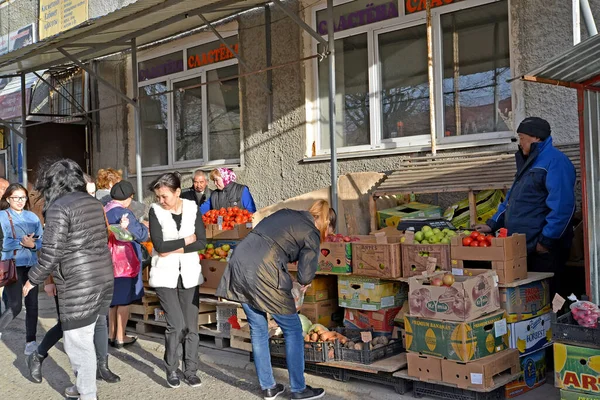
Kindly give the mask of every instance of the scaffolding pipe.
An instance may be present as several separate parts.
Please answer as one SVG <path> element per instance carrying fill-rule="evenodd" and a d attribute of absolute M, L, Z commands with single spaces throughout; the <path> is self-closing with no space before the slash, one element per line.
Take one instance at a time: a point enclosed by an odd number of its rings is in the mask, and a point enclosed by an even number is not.
<path fill-rule="evenodd" d="M 134 113 L 134 122 L 135 144 L 135 157 L 137 192 L 137 198 L 139 202 L 143 202 L 143 185 L 141 151 L 141 115 L 138 84 L 138 71 L 137 56 L 136 39 L 132 37 L 131 42 L 132 77 L 133 95 L 135 102 L 133 103 Z"/>
<path fill-rule="evenodd" d="M 426 0 L 426 18 L 427 40 L 428 66 L 428 77 L 430 100 L 429 98 L 430 112 L 430 123 L 431 149 L 432 155 L 436 155 L 437 150 L 436 145 L 436 125 L 435 110 L 434 81 L 433 58 L 433 40 L 431 14 L 431 0 Z"/>
<path fill-rule="evenodd" d="M 27 131 L 26 122 L 27 113 L 26 102 L 26 77 L 25 73 L 21 73 L 21 132 L 23 140 L 22 146 L 21 148 L 23 153 L 22 158 L 22 185 L 26 188 L 28 188 L 28 182 L 27 159 L 27 138 L 26 129 Z"/>
<path fill-rule="evenodd" d="M 335 44 L 333 14 L 333 0 L 327 0 L 328 49 L 329 93 L 329 129 L 330 135 L 331 163 L 331 206 L 337 214 L 338 212 L 337 163 L 336 134 L 336 119 L 335 100 L 336 90 L 335 67 Z"/>
<path fill-rule="evenodd" d="M 598 32 L 588 0 L 580 0 L 581 12 L 587 29 L 590 36 L 598 35 Z"/>

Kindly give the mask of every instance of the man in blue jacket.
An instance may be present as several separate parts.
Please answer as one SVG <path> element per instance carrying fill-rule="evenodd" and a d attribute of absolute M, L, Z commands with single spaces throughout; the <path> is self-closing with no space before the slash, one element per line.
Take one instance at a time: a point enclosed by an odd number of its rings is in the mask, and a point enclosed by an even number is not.
<path fill-rule="evenodd" d="M 561 277 L 568 257 L 572 239 L 572 219 L 575 209 L 575 188 L 576 174 L 575 169 L 569 158 L 553 146 L 550 125 L 546 120 L 536 117 L 529 117 L 522 121 L 517 130 L 519 138 L 519 150 L 516 155 L 517 172 L 512 186 L 505 199 L 494 216 L 485 224 L 474 227 L 479 231 L 489 233 L 504 227 L 508 230 L 508 234 L 518 233 L 526 235 L 528 258 L 528 270 L 536 272 L 553 272 L 555 276 L 551 284 L 551 296 L 556 292 L 564 296 L 571 294 L 562 292 Z"/>

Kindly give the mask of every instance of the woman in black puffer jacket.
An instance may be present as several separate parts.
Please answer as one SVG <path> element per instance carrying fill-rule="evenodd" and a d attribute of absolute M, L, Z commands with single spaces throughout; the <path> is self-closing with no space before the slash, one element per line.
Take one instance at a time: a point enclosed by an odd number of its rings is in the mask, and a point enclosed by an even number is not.
<path fill-rule="evenodd" d="M 83 172 L 77 163 L 67 158 L 56 162 L 50 166 L 38 180 L 36 188 L 45 201 L 43 210 L 46 230 L 44 235 L 38 263 L 29 273 L 29 279 L 24 288 L 24 293 L 41 284 L 52 273 L 57 288 L 61 322 L 64 333 L 64 346 L 76 375 L 76 387 L 66 389 L 66 395 L 79 392 L 79 398 L 85 400 L 96 400 L 96 355 L 93 341 L 95 324 L 99 316 L 107 314 L 112 298 L 114 278 L 112 261 L 107 244 L 108 238 L 103 208 L 100 202 L 87 194 Z"/>

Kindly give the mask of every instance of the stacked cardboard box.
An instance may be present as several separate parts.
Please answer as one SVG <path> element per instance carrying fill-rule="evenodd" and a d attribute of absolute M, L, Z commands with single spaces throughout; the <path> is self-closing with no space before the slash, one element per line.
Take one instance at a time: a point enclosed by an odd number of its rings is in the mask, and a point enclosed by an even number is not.
<path fill-rule="evenodd" d="M 338 311 L 337 294 L 337 280 L 335 276 L 317 276 L 313 281 L 305 293 L 304 300 L 301 310 L 301 313 L 314 323 L 318 323 L 328 327 L 333 327 L 334 314 Z M 294 273 L 291 274 L 295 277 Z"/>
<path fill-rule="evenodd" d="M 599 375 L 600 367 L 600 349 L 559 343 L 554 343 L 554 358 L 555 386 L 561 389 L 561 399 L 571 400 L 572 399 L 580 399 L 591 400 L 600 399 L 600 379 Z"/>
<path fill-rule="evenodd" d="M 493 271 L 481 270 L 471 270 L 471 276 L 456 276 L 456 281 L 450 286 L 433 286 L 426 277 L 414 277 L 409 279 L 409 314 L 404 316 L 404 332 L 407 351 L 408 374 L 423 381 L 440 382 L 449 383 L 463 389 L 486 389 L 494 386 L 494 378 L 505 371 L 515 375 L 519 369 L 518 351 L 509 349 L 508 330 L 505 311 L 501 309 L 496 275 Z"/>

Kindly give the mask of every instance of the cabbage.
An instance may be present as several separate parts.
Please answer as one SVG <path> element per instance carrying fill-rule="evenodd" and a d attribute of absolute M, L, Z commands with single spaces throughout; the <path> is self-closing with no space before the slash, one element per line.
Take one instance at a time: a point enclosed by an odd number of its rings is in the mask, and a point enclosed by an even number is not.
<path fill-rule="evenodd" d="M 305 315 L 301 314 L 299 314 L 300 321 L 302 326 L 303 334 L 306 335 L 310 329 L 312 323 Z"/>
<path fill-rule="evenodd" d="M 308 332 L 314 332 L 315 330 L 315 329 L 319 328 L 319 331 L 322 332 L 326 332 L 330 330 L 324 326 L 320 324 L 314 324 L 309 327 Z"/>

